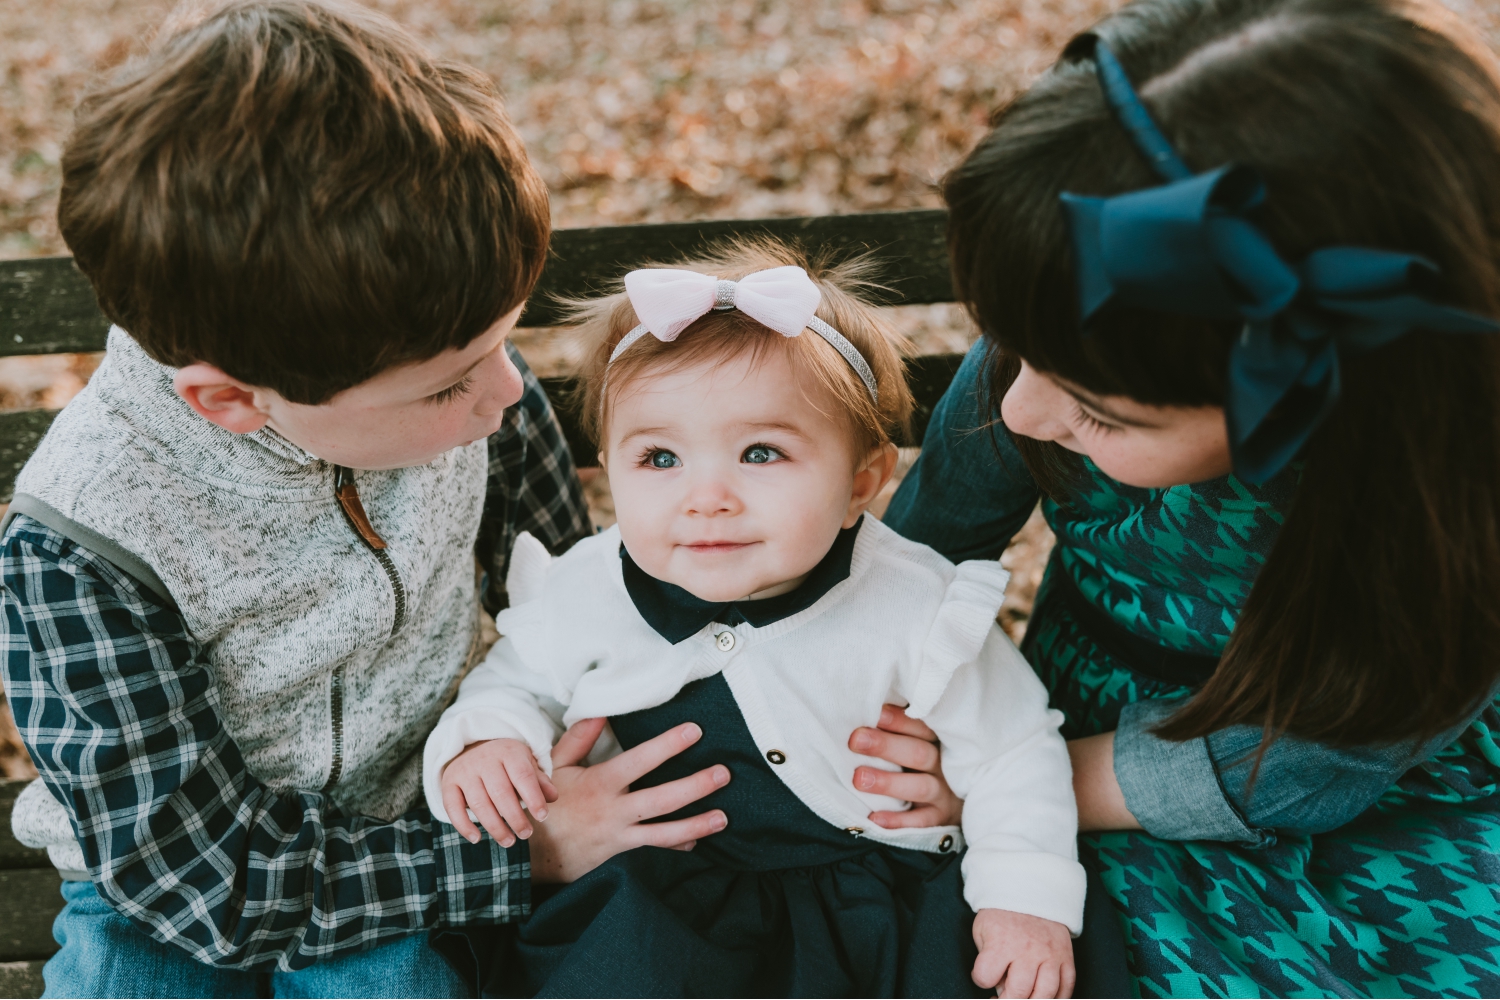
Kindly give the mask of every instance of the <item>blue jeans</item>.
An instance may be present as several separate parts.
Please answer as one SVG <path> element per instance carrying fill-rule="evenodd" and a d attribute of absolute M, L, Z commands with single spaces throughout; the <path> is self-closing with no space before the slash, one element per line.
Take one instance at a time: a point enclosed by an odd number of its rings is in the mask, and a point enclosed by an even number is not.
<path fill-rule="evenodd" d="M 469 989 L 437 952 L 428 947 L 427 932 L 402 938 L 370 950 L 324 961 L 299 971 L 249 972 L 221 969 L 194 960 L 185 950 L 152 939 L 112 909 L 98 894 L 91 882 L 64 882 L 61 892 L 67 904 L 54 923 L 53 935 L 62 949 L 44 966 L 45 997 L 202 997 L 206 998 L 279 997 L 459 997 L 469 995 Z"/>

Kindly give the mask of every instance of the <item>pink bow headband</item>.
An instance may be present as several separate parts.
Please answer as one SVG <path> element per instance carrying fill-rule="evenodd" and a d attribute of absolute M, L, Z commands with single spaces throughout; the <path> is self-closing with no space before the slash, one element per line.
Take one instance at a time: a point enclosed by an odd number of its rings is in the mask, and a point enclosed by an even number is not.
<path fill-rule="evenodd" d="M 709 312 L 736 309 L 786 337 L 797 337 L 806 329 L 812 330 L 838 351 L 860 377 L 874 402 L 878 402 L 877 382 L 867 361 L 851 342 L 814 314 L 821 301 L 821 291 L 800 266 L 784 266 L 751 273 L 736 282 L 682 269 L 658 268 L 631 270 L 625 277 L 626 294 L 640 321 L 613 349 L 610 363 L 649 332 L 662 342 L 673 342 L 683 330 Z"/>

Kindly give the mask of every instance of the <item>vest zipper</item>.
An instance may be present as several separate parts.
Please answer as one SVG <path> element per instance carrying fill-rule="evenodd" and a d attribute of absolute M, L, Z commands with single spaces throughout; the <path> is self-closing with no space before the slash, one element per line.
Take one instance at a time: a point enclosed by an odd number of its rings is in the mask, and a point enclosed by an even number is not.
<path fill-rule="evenodd" d="M 373 528 L 358 494 L 352 470 L 341 466 L 334 466 L 334 493 L 340 507 L 354 531 L 371 551 L 387 575 L 393 590 L 395 609 L 390 635 L 394 637 L 404 625 L 407 599 L 404 585 L 385 542 Z M 328 779 L 323 790 L 330 791 L 340 778 L 343 767 L 343 696 L 344 664 L 335 667 L 331 681 L 330 694 L 332 758 Z"/>
<path fill-rule="evenodd" d="M 386 573 L 392 585 L 395 603 L 394 619 L 390 634 L 393 638 L 403 626 L 406 614 L 406 591 L 397 569 L 389 553 L 387 544 L 377 533 L 369 520 L 358 493 L 353 472 L 346 467 L 336 466 L 334 472 L 335 497 L 354 531 L 369 548 Z"/>

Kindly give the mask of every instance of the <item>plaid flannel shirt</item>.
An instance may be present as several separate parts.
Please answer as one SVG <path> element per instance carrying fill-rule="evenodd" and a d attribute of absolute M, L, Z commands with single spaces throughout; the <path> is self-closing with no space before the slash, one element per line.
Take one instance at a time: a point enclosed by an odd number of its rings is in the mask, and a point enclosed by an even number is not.
<path fill-rule="evenodd" d="M 430 927 L 504 922 L 523 918 L 529 909 L 529 863 L 524 842 L 507 851 L 486 837 L 473 846 L 419 805 L 393 822 L 341 815 L 317 792 L 272 793 L 251 774 L 219 716 L 212 667 L 180 618 L 128 574 L 52 529 L 22 515 L 0 540 L 6 690 L 22 737 L 50 790 L 68 807 L 93 880 L 104 899 L 153 937 L 184 948 L 200 961 L 232 969 L 296 969 Z M 502 580 L 510 546 L 519 531 L 528 530 L 557 552 L 590 533 L 587 512 L 564 438 L 538 381 L 512 351 L 525 377 L 525 395 L 490 441 L 490 471 L 480 557 L 492 581 Z M 503 602 L 503 588 L 490 585 L 488 604 Z"/>

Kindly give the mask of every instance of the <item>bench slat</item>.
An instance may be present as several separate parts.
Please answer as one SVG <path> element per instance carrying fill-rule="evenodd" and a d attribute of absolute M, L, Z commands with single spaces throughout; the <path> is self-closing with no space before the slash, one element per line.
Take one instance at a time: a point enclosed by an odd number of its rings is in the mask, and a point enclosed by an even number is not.
<path fill-rule="evenodd" d="M 521 325 L 534 327 L 556 325 L 561 317 L 550 295 L 577 297 L 594 294 L 622 275 L 623 269 L 649 261 L 669 261 L 734 235 L 768 234 L 799 242 L 810 249 L 829 248 L 848 252 L 873 251 L 887 264 L 874 276 L 890 290 L 881 297 L 886 304 L 944 302 L 953 299 L 945 242 L 946 212 L 939 209 L 824 217 L 713 221 L 566 229 L 554 232 L 551 258 Z M 68 256 L 0 262 L 0 356 L 102 351 L 108 326 L 89 285 Z"/>
<path fill-rule="evenodd" d="M 55 870 L 50 867 L 43 869 L 0 871 L 0 962 L 44 959 L 57 951 L 58 947 L 51 934 L 52 921 L 64 906 L 60 892 L 61 878 Z"/>
<path fill-rule="evenodd" d="M 28 1000 L 43 997 L 44 981 L 42 970 L 45 962 L 39 960 L 24 962 L 0 962 L 0 996 Z"/>

